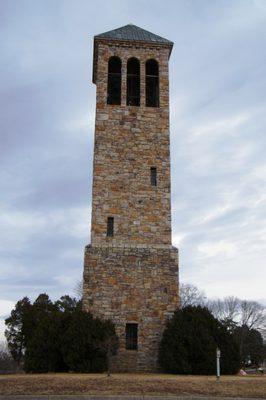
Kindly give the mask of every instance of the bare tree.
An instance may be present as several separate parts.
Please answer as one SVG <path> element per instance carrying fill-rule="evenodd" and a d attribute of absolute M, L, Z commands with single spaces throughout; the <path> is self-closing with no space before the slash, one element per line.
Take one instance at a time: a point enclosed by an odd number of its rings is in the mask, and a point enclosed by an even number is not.
<path fill-rule="evenodd" d="M 225 311 L 227 319 L 234 321 L 238 317 L 240 310 L 240 299 L 234 296 L 227 296 L 229 297 L 225 297 L 224 301 L 225 305 Z"/>
<path fill-rule="evenodd" d="M 256 329 L 263 333 L 266 328 L 266 308 L 258 302 L 254 301 L 246 300 L 242 300 L 234 296 L 230 296 L 223 299 L 211 300 L 207 301 L 207 306 L 214 316 L 218 319 L 225 322 L 231 322 L 239 326 L 245 326 L 251 329 Z"/>
<path fill-rule="evenodd" d="M 246 326 L 250 329 L 265 330 L 266 326 L 266 308 L 258 302 L 254 301 L 242 300 L 240 304 L 240 322 L 241 326 Z"/>
<path fill-rule="evenodd" d="M 254 329 L 259 331 L 266 341 L 266 307 L 258 302 L 249 300 L 242 300 L 234 296 L 228 296 L 222 299 L 207 299 L 204 292 L 194 285 L 186 283 L 180 283 L 180 307 L 183 308 L 189 305 L 194 306 L 200 305 L 202 306 L 206 306 L 214 316 L 216 318 L 226 324 L 229 330 L 233 331 L 237 327 L 247 327 L 248 330 Z"/>
<path fill-rule="evenodd" d="M 216 300 L 208 300 L 207 303 L 207 307 L 214 316 L 216 318 L 220 320 L 221 318 L 222 320 L 221 315 L 223 315 L 223 305 L 222 300 L 218 299 L 214 299 Z"/>
<path fill-rule="evenodd" d="M 190 306 L 194 306 L 201 305 L 201 306 L 205 305 L 206 297 L 204 292 L 198 289 L 195 285 L 183 283 L 181 283 L 180 286 L 179 290 L 180 298 L 180 307 L 183 308 L 190 305 Z"/>
<path fill-rule="evenodd" d="M 82 300 L 83 296 L 83 280 L 78 280 L 80 281 L 77 281 L 73 291 L 76 296 L 78 300 Z"/>
<path fill-rule="evenodd" d="M 10 373 L 13 372 L 17 372 L 18 368 L 18 367 L 17 363 L 13 360 L 11 355 L 5 342 L 0 342 L 0 374 Z"/>
<path fill-rule="evenodd" d="M 236 297 L 232 296 L 228 296 L 223 299 L 211 300 L 207 301 L 207 306 L 214 316 L 218 319 L 224 321 L 236 321 L 240 313 L 240 308 L 241 300 Z"/>

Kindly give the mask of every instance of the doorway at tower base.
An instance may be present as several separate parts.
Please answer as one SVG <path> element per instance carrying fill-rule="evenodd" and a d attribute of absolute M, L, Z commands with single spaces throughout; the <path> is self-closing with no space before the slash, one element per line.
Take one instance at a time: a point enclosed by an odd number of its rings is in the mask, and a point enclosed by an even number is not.
<path fill-rule="evenodd" d="M 93 247 L 89 244 L 85 249 L 84 272 L 83 305 L 84 310 L 91 312 L 94 317 L 112 320 L 115 325 L 117 334 L 119 338 L 119 348 L 118 353 L 112 360 L 112 371 L 157 371 L 158 348 L 167 319 L 172 316 L 179 305 L 178 282 L 178 250 L 172 246 L 136 248 L 116 247 Z"/>

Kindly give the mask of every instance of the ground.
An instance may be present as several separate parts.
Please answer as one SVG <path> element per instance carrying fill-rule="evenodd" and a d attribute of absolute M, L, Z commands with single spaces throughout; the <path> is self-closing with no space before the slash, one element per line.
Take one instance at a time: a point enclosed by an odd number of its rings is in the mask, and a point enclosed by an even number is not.
<path fill-rule="evenodd" d="M 216 378 L 212 376 L 178 376 L 165 374 L 112 374 L 110 378 L 105 374 L 36 374 L 32 375 L 18 374 L 16 375 L 0 375 L 0 395 L 23 394 L 86 394 L 111 394 L 116 395 L 120 394 L 137 395 L 141 394 L 150 395 L 207 395 L 216 396 L 266 398 L 266 376 L 222 376 L 219 383 L 216 382 Z"/>

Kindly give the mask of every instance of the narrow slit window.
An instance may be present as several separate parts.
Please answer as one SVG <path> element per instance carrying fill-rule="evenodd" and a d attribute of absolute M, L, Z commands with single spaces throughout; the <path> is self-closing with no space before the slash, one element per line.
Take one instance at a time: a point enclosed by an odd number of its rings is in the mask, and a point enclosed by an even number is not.
<path fill-rule="evenodd" d="M 151 59 L 146 62 L 146 106 L 149 107 L 159 107 L 159 67 L 157 61 L 153 59 Z"/>
<path fill-rule="evenodd" d="M 157 186 L 157 168 L 155 167 L 151 167 L 150 172 L 151 185 L 153 186 Z"/>
<path fill-rule="evenodd" d="M 128 60 L 127 65 L 127 105 L 132 106 L 139 106 L 140 104 L 140 65 L 139 60 L 133 57 Z"/>
<path fill-rule="evenodd" d="M 121 61 L 119 57 L 114 56 L 109 59 L 108 66 L 108 75 L 107 96 L 107 104 L 112 105 L 120 105 L 121 103 Z"/>
<path fill-rule="evenodd" d="M 129 350 L 137 350 L 138 348 L 138 324 L 134 323 L 127 323 L 126 326 L 126 349 Z"/>
<path fill-rule="evenodd" d="M 107 235 L 108 237 L 112 237 L 114 234 L 114 218 L 112 217 L 108 217 L 107 220 Z"/>

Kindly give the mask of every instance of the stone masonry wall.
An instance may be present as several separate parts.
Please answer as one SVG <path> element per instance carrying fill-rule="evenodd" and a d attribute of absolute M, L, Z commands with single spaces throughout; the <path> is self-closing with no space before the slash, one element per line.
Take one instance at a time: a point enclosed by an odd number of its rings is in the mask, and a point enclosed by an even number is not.
<path fill-rule="evenodd" d="M 154 371 L 158 369 L 157 361 L 158 345 L 167 319 L 178 306 L 178 252 L 171 244 L 170 166 L 169 117 L 169 95 L 168 72 L 169 46 L 144 43 L 114 42 L 105 40 L 97 43 L 96 64 L 96 79 L 97 89 L 93 175 L 91 245 L 85 248 L 83 307 L 95 316 L 114 321 L 120 342 L 119 354 L 113 359 L 112 368 L 117 371 Z M 112 56 L 119 56 L 122 61 L 122 105 L 107 105 L 108 60 Z M 160 108 L 145 107 L 145 63 L 150 58 L 157 59 L 159 67 Z M 133 56 L 140 60 L 141 101 L 139 107 L 126 105 L 126 72 L 127 60 Z M 138 350 L 125 350 L 125 323 L 138 323 Z M 106 237 L 107 217 L 114 217 L 114 237 Z M 150 167 L 157 167 L 157 186 L 152 186 L 150 180 Z"/>
<path fill-rule="evenodd" d="M 171 245 L 170 178 L 169 129 L 168 72 L 168 63 L 169 49 L 138 47 L 130 46 L 99 44 L 98 51 L 97 88 L 94 159 L 92 216 L 91 241 L 92 245 L 132 246 L 137 245 Z M 127 60 L 134 56 L 140 60 L 141 82 L 141 107 L 126 106 L 126 70 Z M 121 57 L 122 63 L 122 106 L 107 105 L 108 60 L 113 55 Z M 153 57 L 159 62 L 160 108 L 145 107 L 145 61 Z M 108 216 L 114 216 L 114 238 L 106 237 L 106 222 Z M 150 167 L 157 167 L 157 186 L 150 186 Z"/>
<path fill-rule="evenodd" d="M 179 305 L 178 290 L 178 253 L 176 249 L 161 249 L 105 248 L 87 246 L 85 252 L 84 291 L 84 309 L 101 318 L 110 319 L 115 323 L 117 333 L 120 340 L 120 347 L 118 356 L 113 359 L 112 366 L 113 371 L 154 371 L 158 369 L 157 360 L 159 342 L 167 319 Z M 138 351 L 125 349 L 125 325 L 132 322 L 138 324 Z"/>

